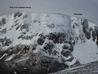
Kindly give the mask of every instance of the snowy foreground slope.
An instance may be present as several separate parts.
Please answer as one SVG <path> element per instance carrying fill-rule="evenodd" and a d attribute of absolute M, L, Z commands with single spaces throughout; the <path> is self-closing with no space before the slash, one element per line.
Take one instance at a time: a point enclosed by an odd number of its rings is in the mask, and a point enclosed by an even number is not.
<path fill-rule="evenodd" d="M 26 13 L 18 12 L 13 14 L 5 15 L 0 17 L 0 74 L 5 72 L 11 74 L 45 74 L 55 72 L 62 70 L 67 69 L 70 67 L 72 67 L 77 66 L 81 64 L 85 64 L 96 61 L 98 60 L 98 26 L 90 22 L 86 19 L 76 18 L 61 14 L 57 14 L 37 13 Z"/>

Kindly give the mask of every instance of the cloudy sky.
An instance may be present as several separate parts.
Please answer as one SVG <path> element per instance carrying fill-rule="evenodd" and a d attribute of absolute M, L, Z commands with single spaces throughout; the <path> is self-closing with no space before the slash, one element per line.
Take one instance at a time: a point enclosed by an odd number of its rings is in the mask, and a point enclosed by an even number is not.
<path fill-rule="evenodd" d="M 73 16 L 75 16 L 72 14 L 76 13 L 80 13 L 84 14 L 80 16 L 78 15 L 75 17 L 80 17 L 87 18 L 91 21 L 97 24 L 98 24 L 98 0 L 0 0 L 0 16 L 3 15 L 11 13 L 18 11 L 34 12 L 40 12 L 55 13 L 61 13 Z M 20 6 L 25 7 L 29 6 L 32 8 L 8 8 L 11 6 L 22 7 Z"/>

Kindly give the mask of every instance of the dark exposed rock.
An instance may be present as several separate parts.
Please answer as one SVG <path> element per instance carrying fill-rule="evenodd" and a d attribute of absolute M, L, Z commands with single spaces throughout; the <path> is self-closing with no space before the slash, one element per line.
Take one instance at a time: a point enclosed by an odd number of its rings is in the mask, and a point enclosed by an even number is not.
<path fill-rule="evenodd" d="M 21 26 L 21 24 L 17 26 L 16 29 L 17 31 Z"/>
<path fill-rule="evenodd" d="M 62 47 L 63 49 L 67 49 L 70 48 L 66 45 L 63 45 Z"/>
<path fill-rule="evenodd" d="M 11 40 L 5 37 L 6 38 L 1 38 L 0 41 L 2 44 L 2 46 L 8 46 L 13 42 Z"/>
<path fill-rule="evenodd" d="M 41 45 L 44 43 L 44 39 L 40 38 L 38 38 L 37 42 L 40 46 Z"/>
<path fill-rule="evenodd" d="M 68 43 L 66 45 L 65 43 L 62 47 L 62 49 L 67 49 L 71 51 L 72 53 L 73 49 L 73 45 Z"/>
<path fill-rule="evenodd" d="M 6 24 L 6 19 L 4 18 L 2 18 L 2 24 Z"/>
<path fill-rule="evenodd" d="M 19 12 L 18 12 L 14 14 L 14 17 L 19 17 L 23 14 Z"/>
<path fill-rule="evenodd" d="M 75 49 L 73 47 L 75 46 L 71 45 L 69 49 L 71 52 Z"/>
<path fill-rule="evenodd" d="M 64 42 L 66 39 L 66 35 L 63 33 L 58 32 L 60 33 L 58 33 L 54 32 L 56 33 L 51 33 L 48 35 L 47 36 L 51 41 L 52 39 L 54 43 L 64 43 Z"/>
<path fill-rule="evenodd" d="M 23 24 L 20 29 L 22 31 L 24 29 L 26 29 L 27 32 L 29 29 L 28 30 L 29 26 L 28 24 Z"/>
<path fill-rule="evenodd" d="M 46 50 L 47 50 L 50 49 L 48 50 L 53 49 L 54 45 L 50 42 L 48 43 L 44 46 L 45 51 Z"/>
<path fill-rule="evenodd" d="M 45 40 L 45 36 L 41 35 L 40 36 L 37 41 L 38 44 L 41 45 L 43 44 Z"/>
<path fill-rule="evenodd" d="M 86 19 L 85 18 L 82 24 L 83 26 L 83 31 L 87 39 L 90 39 L 91 37 L 91 35 L 89 29 L 88 20 Z"/>
<path fill-rule="evenodd" d="M 39 20 L 35 20 L 33 22 L 35 23 Z"/>
<path fill-rule="evenodd" d="M 3 46 L 8 46 L 13 42 L 9 39 L 7 39 L 3 44 Z"/>
<path fill-rule="evenodd" d="M 92 36 L 94 42 L 96 38 L 96 32 L 94 31 L 92 31 Z"/>
<path fill-rule="evenodd" d="M 18 38 L 18 39 L 23 38 L 23 35 L 20 35 Z"/>
<path fill-rule="evenodd" d="M 65 49 L 66 50 L 62 50 L 61 53 L 63 56 L 67 57 L 72 54 L 71 53 L 71 52 Z"/>
<path fill-rule="evenodd" d="M 95 29 L 96 39 L 96 43 L 98 46 L 98 27 L 96 25 Z"/>
<path fill-rule="evenodd" d="M 54 55 L 60 54 L 59 53 L 59 52 L 55 50 L 51 53 Z"/>
<path fill-rule="evenodd" d="M 4 30 L 3 28 L 0 32 L 3 34 L 5 34 L 7 30 L 6 31 L 6 27 Z"/>
<path fill-rule="evenodd" d="M 50 28 L 51 28 L 51 29 L 55 27 L 55 25 L 54 24 L 50 24 L 46 26 Z"/>
<path fill-rule="evenodd" d="M 20 39 L 25 40 L 23 39 L 27 40 L 31 40 L 32 39 L 34 35 L 30 35 L 30 36 L 22 34 L 17 38 Z"/>
<path fill-rule="evenodd" d="M 43 48 L 45 49 L 43 50 L 50 54 L 52 54 L 53 48 L 54 48 L 54 44 L 50 42 L 48 43 L 46 43 Z"/>
<path fill-rule="evenodd" d="M 3 18 L 2 19 L 0 22 L 0 26 L 4 26 L 5 23 L 6 25 L 6 20 L 7 19 Z"/>

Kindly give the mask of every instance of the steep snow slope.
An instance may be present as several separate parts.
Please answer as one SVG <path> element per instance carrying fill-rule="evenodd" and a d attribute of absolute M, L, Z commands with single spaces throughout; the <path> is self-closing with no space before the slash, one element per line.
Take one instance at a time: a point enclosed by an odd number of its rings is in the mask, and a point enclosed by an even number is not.
<path fill-rule="evenodd" d="M 84 43 L 75 45 L 74 48 L 73 54 L 76 58 L 77 56 L 77 58 L 80 62 L 81 64 L 85 64 L 91 62 L 93 62 L 98 60 L 98 53 L 97 55 L 98 51 L 98 46 L 96 45 L 97 44 L 92 41 L 93 40 L 88 40 Z"/>
<path fill-rule="evenodd" d="M 97 52 L 98 36 L 98 26 L 90 22 L 86 19 L 76 18 L 61 14 L 56 14 L 38 13 L 24 13 L 19 12 L 8 15 L 2 16 L 0 18 L 0 53 L 0 64 L 2 64 L 2 60 L 6 66 L 7 65 L 8 69 L 11 65 L 11 69 L 16 71 L 17 72 L 21 73 L 21 68 L 24 72 L 25 68 L 24 70 L 25 67 L 27 71 L 28 69 L 30 73 L 42 72 L 42 71 L 46 71 L 45 74 L 49 72 L 53 72 L 64 69 L 69 66 L 79 65 L 80 63 L 83 64 L 98 60 L 96 52 L 97 54 L 98 50 Z M 31 72 L 31 69 L 33 69 L 33 71 Z M 87 46 L 92 45 L 89 47 Z"/>
<path fill-rule="evenodd" d="M 78 18 L 72 17 L 72 20 L 74 20 L 72 23 L 74 31 L 75 31 L 76 38 L 78 39 L 76 44 L 75 44 L 73 53 L 74 57 L 75 57 L 79 60 L 81 64 L 85 64 L 90 62 L 97 61 L 98 59 L 98 55 L 95 53 L 98 53 L 98 46 L 97 42 L 98 38 L 98 33 L 97 35 L 98 31 L 97 33 L 98 28 L 97 30 L 98 26 L 90 22 L 85 19 Z"/>

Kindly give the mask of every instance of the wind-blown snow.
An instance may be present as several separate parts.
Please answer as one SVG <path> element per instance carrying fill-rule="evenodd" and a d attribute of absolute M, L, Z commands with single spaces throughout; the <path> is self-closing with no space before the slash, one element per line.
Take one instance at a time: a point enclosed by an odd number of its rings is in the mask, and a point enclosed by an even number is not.
<path fill-rule="evenodd" d="M 79 60 L 81 64 L 84 64 L 96 61 L 98 60 L 98 54 L 95 53 L 98 53 L 98 47 L 92 40 L 88 40 L 84 43 L 75 45 L 74 47 L 73 56 L 74 56 Z"/>

